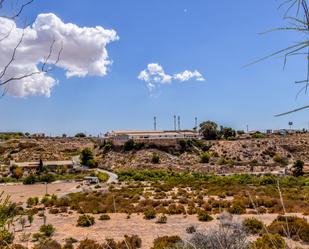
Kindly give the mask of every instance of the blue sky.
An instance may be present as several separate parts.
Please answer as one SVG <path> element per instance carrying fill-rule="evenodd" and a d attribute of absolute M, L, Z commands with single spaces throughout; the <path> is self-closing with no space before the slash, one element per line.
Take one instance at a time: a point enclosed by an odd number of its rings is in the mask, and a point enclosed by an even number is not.
<path fill-rule="evenodd" d="M 220 1 L 198 0 L 159 0 L 155 1 L 135 0 L 126 1 L 120 0 L 109 1 L 105 0 L 68 0 L 62 1 L 42 0 L 35 3 L 23 13 L 29 18 L 34 20 L 39 13 L 54 13 L 66 23 L 70 22 L 80 26 L 94 27 L 98 25 L 116 31 L 120 39 L 107 45 L 109 59 L 113 61 L 105 77 L 66 78 L 63 70 L 56 70 L 50 74 L 60 82 L 52 90 L 51 97 L 33 96 L 22 98 L 6 96 L 0 100 L 0 131 L 18 131 L 41 132 L 54 135 L 65 133 L 72 134 L 82 131 L 95 135 L 109 130 L 124 129 L 153 129 L 153 116 L 157 116 L 159 129 L 173 129 L 173 114 L 181 116 L 182 128 L 193 128 L 195 116 L 200 120 L 213 120 L 221 124 L 239 129 L 245 129 L 248 123 L 250 129 L 286 128 L 290 120 L 299 128 L 308 127 L 308 110 L 275 119 L 275 114 L 308 104 L 308 96 L 302 95 L 295 99 L 299 89 L 293 82 L 305 77 L 306 67 L 302 58 L 291 59 L 283 72 L 283 58 L 277 57 L 249 67 L 243 67 L 248 63 L 302 39 L 292 33 L 276 32 L 260 35 L 259 33 L 273 28 L 283 26 L 282 11 L 278 10 L 278 1 L 272 0 L 226 0 Z M 165 71 L 172 74 L 188 70 L 198 70 L 207 80 L 203 82 L 194 81 L 180 82 L 161 86 L 154 94 L 150 94 L 144 83 L 137 78 L 139 73 L 146 68 L 149 63 L 158 63 L 163 66 Z"/>

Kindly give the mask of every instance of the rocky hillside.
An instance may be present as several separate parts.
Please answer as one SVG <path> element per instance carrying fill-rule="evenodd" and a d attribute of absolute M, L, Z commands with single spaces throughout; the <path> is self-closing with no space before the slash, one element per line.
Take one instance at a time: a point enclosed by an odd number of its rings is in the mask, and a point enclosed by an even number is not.
<path fill-rule="evenodd" d="M 285 137 L 279 136 L 274 136 L 258 139 L 247 139 L 231 141 L 199 141 L 192 143 L 175 142 L 174 144 L 141 144 L 137 147 L 126 151 L 122 146 L 106 146 L 100 142 L 93 139 L 60 138 L 48 139 L 17 139 L 0 142 L 0 163 L 7 163 L 11 160 L 20 161 L 32 161 L 41 159 L 46 160 L 58 160 L 69 159 L 73 156 L 79 154 L 81 150 L 87 147 L 92 148 L 99 165 L 110 169 L 137 168 L 159 168 L 185 170 L 202 170 L 220 172 L 224 173 L 234 171 L 264 171 L 270 168 L 274 169 L 279 168 L 298 159 L 309 162 L 309 134 L 296 134 Z M 209 158 L 209 162 L 201 162 L 202 156 Z M 153 162 L 153 157 L 159 158 L 159 163 Z"/>
<path fill-rule="evenodd" d="M 55 138 L 50 139 L 48 138 L 40 139 L 19 139 L 9 140 L 4 142 L 0 142 L 0 163 L 8 163 L 11 159 L 19 162 L 28 161 L 36 161 L 40 159 L 45 160 L 62 160 L 71 159 L 72 155 L 77 155 L 82 149 L 88 147 L 93 148 L 94 144 L 91 140 L 87 139 Z"/>

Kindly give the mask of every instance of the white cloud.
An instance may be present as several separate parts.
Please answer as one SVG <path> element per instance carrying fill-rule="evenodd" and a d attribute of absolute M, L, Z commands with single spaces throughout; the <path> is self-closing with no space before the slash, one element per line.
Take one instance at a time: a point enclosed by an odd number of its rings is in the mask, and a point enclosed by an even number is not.
<path fill-rule="evenodd" d="M 201 73 L 200 73 L 196 70 L 192 72 L 192 71 L 185 70 L 184 72 L 180 73 L 174 75 L 174 79 L 178 80 L 182 82 L 187 81 L 193 79 L 197 80 L 198 81 L 205 81 L 205 80 Z"/>
<path fill-rule="evenodd" d="M 142 81 L 146 82 L 148 88 L 151 90 L 155 89 L 157 84 L 170 84 L 172 81 L 172 76 L 169 75 L 165 73 L 162 66 L 156 63 L 150 63 L 152 64 L 148 64 L 147 69 L 144 70 L 140 72 L 139 76 L 138 74 L 138 79 L 142 80 Z"/>
<path fill-rule="evenodd" d="M 182 72 L 173 75 L 166 74 L 163 68 L 160 64 L 156 63 L 150 63 L 145 70 L 141 71 L 139 75 L 138 74 L 138 79 L 139 79 L 145 82 L 149 90 L 151 91 L 163 84 L 170 84 L 174 81 L 178 81 L 183 82 L 191 80 L 204 81 L 205 81 L 205 78 L 196 70 L 192 72 L 193 71 L 186 70 Z"/>
<path fill-rule="evenodd" d="M 57 67 L 64 69 L 67 78 L 74 77 L 85 77 L 89 75 L 96 76 L 105 76 L 111 63 L 109 59 L 106 47 L 109 43 L 119 39 L 114 30 L 105 29 L 101 26 L 93 27 L 80 27 L 71 23 L 65 23 L 53 13 L 41 14 L 40 13 L 31 27 L 27 27 L 24 32 L 24 38 L 20 46 L 18 47 L 15 60 L 8 69 L 6 74 L 2 81 L 13 76 L 21 76 L 39 70 L 40 65 L 48 54 L 53 40 L 55 41 L 54 51 L 49 61 L 51 64 L 56 62 L 59 50 L 63 45 L 63 50 L 59 61 Z M 20 97 L 35 95 L 41 95 L 50 96 L 52 88 L 59 82 L 47 73 L 41 73 L 26 78 L 19 81 L 14 81 L 7 85 L 7 94 Z M 9 33 L 8 37 L 0 42 L 0 73 L 11 57 L 14 48 L 22 36 L 23 30 L 17 27 L 14 21 L 0 17 L 0 39 Z"/>

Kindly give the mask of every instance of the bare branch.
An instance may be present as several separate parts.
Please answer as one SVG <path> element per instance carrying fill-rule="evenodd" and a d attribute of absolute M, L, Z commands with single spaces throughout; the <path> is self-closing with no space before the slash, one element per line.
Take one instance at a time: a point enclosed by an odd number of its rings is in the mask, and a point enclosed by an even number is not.
<path fill-rule="evenodd" d="M 18 48 L 21 44 L 23 40 L 24 36 L 24 29 L 21 37 L 17 44 L 14 48 L 11 58 L 7 64 L 6 64 L 4 68 L 0 74 L 0 80 L 4 77 L 7 71 L 7 70 L 12 63 L 15 59 L 16 53 Z"/>
<path fill-rule="evenodd" d="M 2 15 L 1 17 L 7 18 L 10 19 L 17 19 L 21 15 L 25 8 L 34 2 L 34 0 L 28 0 L 28 1 L 22 4 L 21 7 L 18 8 L 15 14 L 11 15 Z M 2 8 L 5 0 L 0 0 L 0 9 Z"/>

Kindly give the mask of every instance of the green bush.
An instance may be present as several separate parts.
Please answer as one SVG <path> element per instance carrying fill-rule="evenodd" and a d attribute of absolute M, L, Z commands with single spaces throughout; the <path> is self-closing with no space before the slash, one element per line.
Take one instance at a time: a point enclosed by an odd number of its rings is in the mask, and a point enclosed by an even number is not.
<path fill-rule="evenodd" d="M 0 248 L 4 247 L 11 244 L 12 242 L 13 244 L 14 237 L 13 233 L 12 233 L 5 229 L 1 229 L 3 230 L 0 230 Z"/>
<path fill-rule="evenodd" d="M 144 219 L 148 220 L 156 218 L 156 214 L 155 210 L 151 209 L 149 209 L 145 211 L 144 214 Z"/>
<path fill-rule="evenodd" d="M 106 214 L 102 214 L 99 219 L 100 220 L 110 220 L 110 216 Z"/>
<path fill-rule="evenodd" d="M 51 174 L 46 174 L 39 176 L 37 179 L 38 182 L 41 182 L 50 183 L 56 180 L 56 179 L 55 175 Z"/>
<path fill-rule="evenodd" d="M 102 182 L 107 182 L 109 178 L 108 174 L 107 174 L 103 172 L 99 172 L 98 171 L 97 176 L 101 183 Z"/>
<path fill-rule="evenodd" d="M 199 221 L 208 222 L 213 220 L 213 217 L 209 215 L 206 211 L 205 211 L 202 210 L 198 212 L 198 219 Z"/>
<path fill-rule="evenodd" d="M 28 185 L 34 184 L 36 181 L 36 177 L 35 176 L 31 174 L 31 175 L 28 176 L 23 179 L 23 184 Z"/>
<path fill-rule="evenodd" d="M 256 240 L 253 244 L 252 248 L 257 249 L 286 249 L 286 244 L 283 238 L 278 234 L 264 234 L 264 235 Z"/>
<path fill-rule="evenodd" d="M 245 207 L 242 206 L 238 204 L 235 204 L 231 206 L 228 210 L 229 213 L 238 215 L 245 214 L 246 212 L 246 211 Z"/>
<path fill-rule="evenodd" d="M 77 138 L 85 138 L 86 136 L 86 134 L 82 133 L 78 133 L 74 136 Z"/>
<path fill-rule="evenodd" d="M 49 224 L 47 225 L 42 225 L 40 228 L 40 233 L 47 237 L 52 237 L 55 231 L 55 227 L 54 229 L 53 225 Z"/>
<path fill-rule="evenodd" d="M 95 224 L 95 218 L 92 216 L 86 215 L 83 215 L 79 216 L 79 217 L 77 221 L 77 225 L 83 227 L 87 227 L 91 226 Z"/>
<path fill-rule="evenodd" d="M 265 138 L 264 134 L 260 133 L 261 132 L 257 132 L 253 134 L 252 133 L 251 138 L 255 139 L 258 139 Z"/>
<path fill-rule="evenodd" d="M 151 160 L 152 163 L 155 164 L 159 164 L 160 162 L 160 158 L 158 154 L 157 153 L 153 153 Z"/>
<path fill-rule="evenodd" d="M 27 206 L 30 207 L 38 205 L 39 201 L 38 197 L 31 197 L 27 199 Z"/>
<path fill-rule="evenodd" d="M 206 152 L 207 153 L 202 153 L 200 157 L 200 162 L 203 163 L 209 163 L 210 158 L 210 154 Z"/>
<path fill-rule="evenodd" d="M 289 233 L 289 237 L 290 236 L 295 239 L 300 239 L 305 242 L 309 242 L 309 224 L 306 220 L 306 219 L 295 217 L 297 216 L 278 216 L 268 227 L 268 231 L 271 233 L 279 234 L 282 236 L 287 236 L 286 232 L 288 229 Z"/>
<path fill-rule="evenodd" d="M 274 162 L 277 163 L 284 165 L 288 164 L 288 160 L 287 159 L 282 157 L 280 154 L 276 153 L 273 158 Z"/>
<path fill-rule="evenodd" d="M 95 159 L 91 159 L 87 161 L 87 166 L 90 168 L 97 168 L 98 167 L 98 163 Z"/>
<path fill-rule="evenodd" d="M 134 249 L 141 248 L 142 244 L 142 242 L 141 238 L 137 235 L 133 235 L 131 236 L 125 235 L 125 240 L 118 243 L 118 247 L 119 249 L 126 248 Z"/>
<path fill-rule="evenodd" d="M 103 247 L 95 241 L 90 239 L 85 239 L 81 241 L 80 242 L 77 248 L 78 249 L 103 249 Z"/>
<path fill-rule="evenodd" d="M 162 236 L 164 237 L 159 237 L 154 240 L 153 247 L 150 248 L 153 249 L 164 249 L 168 248 L 170 249 L 174 249 L 178 248 L 178 244 L 182 243 L 182 241 L 180 237 L 178 236 Z"/>
<path fill-rule="evenodd" d="M 255 218 L 246 218 L 242 223 L 244 228 L 247 233 L 252 234 L 258 234 L 263 230 L 263 226 L 264 227 L 262 222 Z"/>
<path fill-rule="evenodd" d="M 293 168 L 293 175 L 296 177 L 303 176 L 304 172 L 303 171 L 304 166 L 304 162 L 300 160 L 298 160 L 294 163 Z"/>
<path fill-rule="evenodd" d="M 130 151 L 134 149 L 134 140 L 130 139 L 131 140 L 126 141 L 123 146 L 123 149 L 126 151 Z"/>
<path fill-rule="evenodd" d="M 163 224 L 167 223 L 167 216 L 163 214 L 160 216 L 159 217 L 157 221 L 158 224 Z"/>
<path fill-rule="evenodd" d="M 41 241 L 32 248 L 34 249 L 62 249 L 61 244 L 54 240 L 43 240 Z"/>

